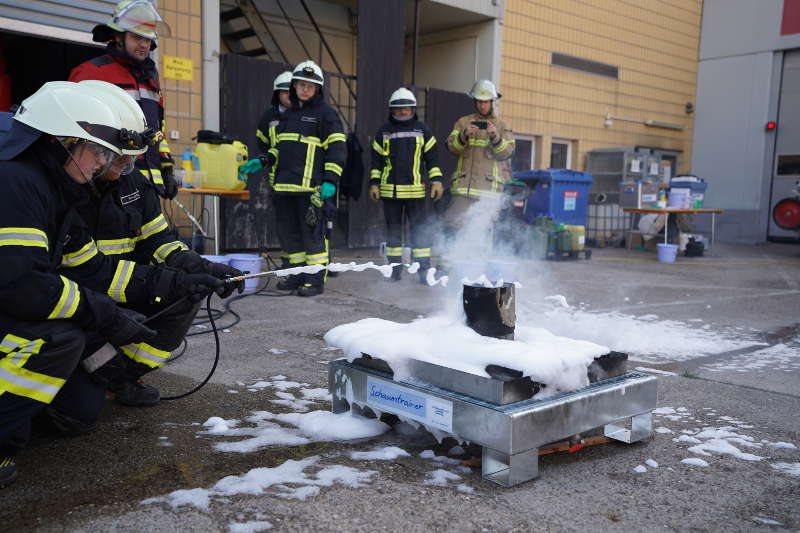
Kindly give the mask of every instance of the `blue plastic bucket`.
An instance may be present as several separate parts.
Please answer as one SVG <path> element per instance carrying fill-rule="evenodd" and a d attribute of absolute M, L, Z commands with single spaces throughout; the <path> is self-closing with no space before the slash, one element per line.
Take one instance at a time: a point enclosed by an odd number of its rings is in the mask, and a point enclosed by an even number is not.
<path fill-rule="evenodd" d="M 249 271 L 249 273 L 253 274 L 262 272 L 263 259 L 260 255 L 254 254 L 229 254 L 225 257 L 230 260 L 229 265 L 242 271 Z M 245 279 L 245 288 L 244 292 L 248 293 L 257 291 L 259 278 Z"/>
<path fill-rule="evenodd" d="M 226 256 L 216 255 L 202 255 L 203 258 L 216 263 L 220 263 L 228 265 L 230 264 L 230 258 Z"/>
<path fill-rule="evenodd" d="M 672 263 L 675 262 L 677 255 L 678 249 L 678 245 L 661 243 L 658 243 L 657 246 L 658 262 Z"/>

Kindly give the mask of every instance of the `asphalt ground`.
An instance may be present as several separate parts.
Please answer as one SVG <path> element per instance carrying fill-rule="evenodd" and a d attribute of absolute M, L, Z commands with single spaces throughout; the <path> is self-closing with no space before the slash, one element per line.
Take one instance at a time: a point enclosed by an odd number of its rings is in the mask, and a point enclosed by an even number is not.
<path fill-rule="evenodd" d="M 258 410 L 290 412 L 268 401 L 276 398 L 273 388 L 251 392 L 236 382 L 248 384 L 279 374 L 314 387 L 327 387 L 326 361 L 339 357 L 339 352 L 325 350 L 323 335 L 333 326 L 373 316 L 403 322 L 439 310 L 453 296 L 443 289 L 420 286 L 410 276 L 397 283 L 385 282 L 377 272 L 343 273 L 329 281 L 325 294 L 311 299 L 254 295 L 231 303 L 242 321 L 221 334 L 220 365 L 209 384 L 193 396 L 147 409 L 126 408 L 109 401 L 94 432 L 73 439 L 36 439 L 18 459 L 20 478 L 14 486 L 0 491 L 0 531 L 228 531 L 231 522 L 270 521 L 273 531 L 585 531 L 800 531 L 800 478 L 775 471 L 768 463 L 800 463 L 800 449 L 742 450 L 769 457 L 768 461 L 744 461 L 724 454 L 707 457 L 709 468 L 691 467 L 680 462 L 691 455 L 672 439 L 688 427 L 723 425 L 711 413 L 745 422 L 752 427 L 742 431 L 756 440 L 800 444 L 800 369 L 708 372 L 696 361 L 645 365 L 675 373 L 658 377 L 660 407 L 684 408 L 696 419 L 691 422 L 656 417 L 655 426 L 673 430 L 632 445 L 610 443 L 567 454 L 541 456 L 539 479 L 506 489 L 482 480 L 479 473 L 459 474 L 475 493 L 423 484 L 429 471 L 442 467 L 417 455 L 427 448 L 444 455 L 452 442 L 439 445 L 429 435 L 401 435 L 393 430 L 375 439 L 358 442 L 323 442 L 300 446 L 275 446 L 245 455 L 213 451 L 217 438 L 198 435 L 197 424 L 213 416 L 241 419 Z M 719 246 L 714 257 L 681 259 L 675 264 L 656 263 L 653 253 L 599 248 L 590 260 L 526 263 L 530 299 L 557 293 L 595 313 L 615 311 L 638 316 L 655 313 L 661 319 L 701 318 L 716 331 L 742 327 L 767 344 L 787 343 L 797 349 L 800 308 L 800 246 L 769 244 L 760 246 Z M 174 490 L 209 487 L 223 477 L 316 455 L 323 456 L 322 462 L 378 471 L 366 487 L 356 489 L 335 485 L 304 501 L 276 497 L 274 493 L 234 496 L 212 504 L 210 510 L 140 503 L 145 498 L 162 496 Z M 215 345 L 211 334 L 189 337 L 185 355 L 146 379 L 167 395 L 185 392 L 202 380 L 213 362 Z M 390 461 L 350 460 L 349 452 L 397 444 L 413 455 Z M 375 261 L 374 250 L 336 252 L 335 261 Z M 632 471 L 650 458 L 660 465 L 640 474 Z M 705 362 L 739 358 L 746 350 L 711 357 Z M 218 320 L 222 327 L 231 322 L 230 314 Z"/>

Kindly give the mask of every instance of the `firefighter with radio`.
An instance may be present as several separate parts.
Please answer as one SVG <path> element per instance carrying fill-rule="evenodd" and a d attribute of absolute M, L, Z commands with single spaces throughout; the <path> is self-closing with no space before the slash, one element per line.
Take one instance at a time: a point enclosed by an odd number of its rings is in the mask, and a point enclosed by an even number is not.
<path fill-rule="evenodd" d="M 150 57 L 150 52 L 156 48 L 158 36 L 169 36 L 169 28 L 149 0 L 124 0 L 117 4 L 109 22 L 95 26 L 92 32 L 94 41 L 108 44 L 105 53 L 74 68 L 70 74 L 69 81 L 100 80 L 115 84 L 136 100 L 144 112 L 148 127 L 157 132 L 156 142 L 136 160 L 136 166 L 150 181 L 162 197 L 172 199 L 177 195 L 178 185 L 174 178 L 174 163 L 169 146 L 163 134 L 165 130 L 165 114 L 158 73 L 155 63 Z"/>
<path fill-rule="evenodd" d="M 382 199 L 387 228 L 386 255 L 389 263 L 402 263 L 403 233 L 404 219 L 408 219 L 411 235 L 412 260 L 420 263 L 418 272 L 421 283 L 425 283 L 431 256 L 431 237 L 426 208 L 426 176 L 430 182 L 430 196 L 434 202 L 439 201 L 443 195 L 442 172 L 438 166 L 437 141 L 429 127 L 417 118 L 416 110 L 417 104 L 415 95 L 408 88 L 399 88 L 391 96 L 388 104 L 390 112 L 389 119 L 376 133 L 372 145 L 369 195 L 374 202 Z M 393 266 L 392 280 L 400 280 L 402 265 Z"/>

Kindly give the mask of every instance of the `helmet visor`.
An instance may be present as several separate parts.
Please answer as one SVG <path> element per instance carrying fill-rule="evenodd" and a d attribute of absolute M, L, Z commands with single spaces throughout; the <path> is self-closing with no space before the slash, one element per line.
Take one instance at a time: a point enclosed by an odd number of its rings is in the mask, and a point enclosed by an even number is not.
<path fill-rule="evenodd" d="M 118 157 L 118 154 L 106 147 L 96 143 L 82 139 L 62 137 L 58 139 L 70 155 L 66 167 L 69 174 L 75 177 L 81 176 L 85 181 L 89 181 L 106 173 L 114 160 Z"/>

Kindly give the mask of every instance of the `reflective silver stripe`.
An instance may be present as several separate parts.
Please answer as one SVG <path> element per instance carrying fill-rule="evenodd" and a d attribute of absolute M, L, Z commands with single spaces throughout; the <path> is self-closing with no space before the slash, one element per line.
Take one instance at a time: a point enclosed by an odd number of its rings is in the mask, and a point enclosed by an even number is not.
<path fill-rule="evenodd" d="M 413 132 L 396 132 L 389 134 L 384 134 L 383 136 L 384 140 L 389 139 L 407 138 L 411 138 L 424 137 L 424 132 L 411 131 Z"/>
<path fill-rule="evenodd" d="M 126 356 L 135 361 L 144 364 L 153 368 L 163 366 L 170 355 L 170 352 L 159 349 L 145 343 L 139 343 L 135 344 L 130 344 L 119 347 Z"/>
<path fill-rule="evenodd" d="M 145 224 L 141 228 L 141 234 L 137 238 L 137 240 L 143 240 L 147 238 L 151 235 L 159 232 L 163 230 L 168 228 L 168 224 L 162 213 L 158 215 L 158 216 L 151 221 Z"/>
<path fill-rule="evenodd" d="M 110 344 L 106 343 L 98 350 L 88 357 L 81 361 L 81 365 L 87 373 L 91 374 L 111 360 L 117 353 L 117 350 Z"/>
<path fill-rule="evenodd" d="M 111 285 L 108 290 L 108 295 L 117 302 L 126 302 L 125 290 L 134 270 L 135 264 L 134 262 L 124 260 L 119 262 L 114 276 Z"/>
<path fill-rule="evenodd" d="M 137 101 L 143 98 L 146 99 L 155 100 L 156 102 L 160 102 L 160 96 L 158 93 L 145 88 L 141 88 L 137 89 L 126 89 L 126 92 Z"/>
<path fill-rule="evenodd" d="M 62 292 L 58 301 L 48 317 L 48 319 L 59 319 L 68 318 L 72 316 L 77 308 L 78 302 L 80 296 L 77 284 L 63 276 L 60 276 L 63 286 Z"/>
<path fill-rule="evenodd" d="M 122 254 L 133 251 L 135 244 L 131 239 L 121 239 L 117 240 L 101 240 L 97 242 L 98 249 L 103 253 L 107 255 Z"/>
<path fill-rule="evenodd" d="M 91 241 L 82 248 L 76 252 L 63 255 L 61 265 L 63 267 L 71 267 L 81 265 L 98 253 L 96 245 L 94 241 Z"/>
<path fill-rule="evenodd" d="M 188 246 L 182 242 L 178 241 L 173 241 L 162 245 L 156 249 L 153 255 L 157 262 L 164 262 L 169 254 L 176 250 L 189 250 Z"/>
<path fill-rule="evenodd" d="M 24 345 L 28 341 L 21 341 L 23 342 L 13 340 L 6 337 L 0 343 L 0 351 L 7 353 L 13 352 L 15 350 Z"/>
<path fill-rule="evenodd" d="M 1 381 L 5 381 L 22 389 L 35 392 L 48 397 L 50 399 L 45 403 L 50 403 L 60 389 L 60 386 L 43 383 L 23 377 L 8 370 L 4 366 L 0 365 L 0 389 L 4 389 Z M 25 393 L 24 396 L 33 397 Z M 43 399 L 33 398 L 41 401 Z M 16 391 L 11 391 L 16 394 Z"/>
<path fill-rule="evenodd" d="M 48 240 L 46 234 L 42 231 L 35 228 L 8 227 L 4 228 L 0 228 L 0 245 L 11 245 L 36 246 L 48 248 Z"/>

